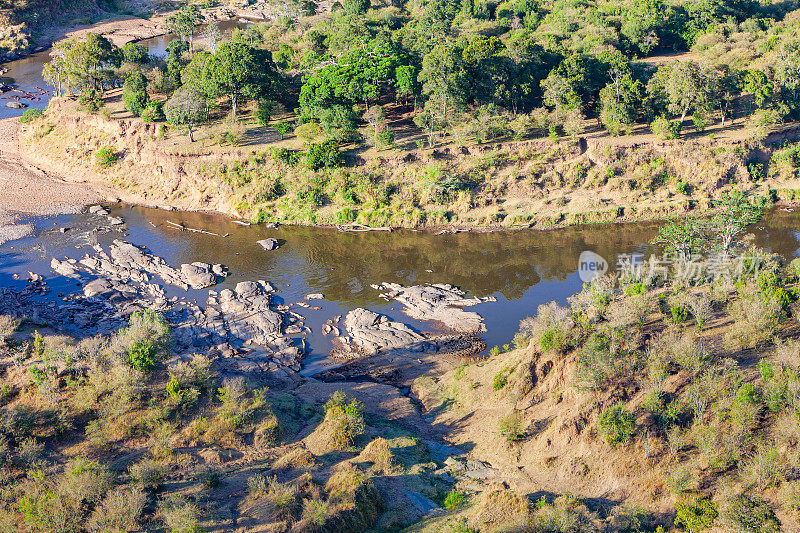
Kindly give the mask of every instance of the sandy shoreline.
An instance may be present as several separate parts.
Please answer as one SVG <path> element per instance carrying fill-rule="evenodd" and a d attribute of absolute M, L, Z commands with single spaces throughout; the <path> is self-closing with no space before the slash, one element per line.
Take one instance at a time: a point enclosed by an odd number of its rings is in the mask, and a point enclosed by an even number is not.
<path fill-rule="evenodd" d="M 92 188 L 86 184 L 66 182 L 41 170 L 26 161 L 19 149 L 17 132 L 18 128 L 18 119 L 13 117 L 0 120 L 0 244 L 10 240 L 23 237 L 32 231 L 33 227 L 22 220 L 25 215 L 53 215 L 79 212 L 88 204 L 110 199 L 110 191 L 103 191 Z"/>

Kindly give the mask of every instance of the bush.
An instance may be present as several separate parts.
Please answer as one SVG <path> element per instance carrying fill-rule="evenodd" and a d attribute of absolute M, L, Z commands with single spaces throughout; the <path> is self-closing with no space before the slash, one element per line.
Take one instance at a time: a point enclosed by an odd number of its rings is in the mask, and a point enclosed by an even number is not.
<path fill-rule="evenodd" d="M 149 340 L 139 340 L 128 350 L 127 357 L 128 364 L 133 368 L 142 372 L 147 373 L 154 369 L 158 360 L 154 343 Z M 174 383 L 177 385 L 177 381 Z"/>
<path fill-rule="evenodd" d="M 144 122 L 150 123 L 165 120 L 165 116 L 163 110 L 163 103 L 156 101 L 149 101 L 145 107 L 141 112 L 140 117 Z"/>
<path fill-rule="evenodd" d="M 95 114 L 99 111 L 103 104 L 100 94 L 95 90 L 91 89 L 87 89 L 82 91 L 79 97 L 79 104 L 85 106 L 86 111 L 91 114 Z"/>
<path fill-rule="evenodd" d="M 464 506 L 467 501 L 467 498 L 466 494 L 462 492 L 455 489 L 451 489 L 446 495 L 443 501 L 443 507 L 448 510 L 454 510 Z"/>
<path fill-rule="evenodd" d="M 119 330 L 114 340 L 115 345 L 129 355 L 131 349 L 138 345 L 141 349 L 142 344 L 147 345 L 145 351 L 151 351 L 155 363 L 170 354 L 172 346 L 172 339 L 169 326 L 162 314 L 152 310 L 141 310 L 130 315 L 128 327 Z M 146 362 L 149 357 L 144 357 Z"/>
<path fill-rule="evenodd" d="M 101 148 L 95 152 L 95 164 L 99 167 L 103 169 L 107 169 L 111 167 L 117 160 L 117 154 L 111 146 L 106 146 Z"/>
<path fill-rule="evenodd" d="M 656 118 L 651 124 L 651 130 L 659 139 L 666 140 L 677 139 L 680 134 L 682 125 L 676 121 L 672 121 L 662 116 Z"/>
<path fill-rule="evenodd" d="M 198 533 L 202 530 L 199 523 L 200 511 L 197 505 L 181 498 L 172 498 L 160 504 L 159 511 L 163 519 L 171 533 Z"/>
<path fill-rule="evenodd" d="M 109 492 L 99 505 L 95 509 L 89 521 L 90 529 L 94 531 L 128 531 L 136 529 L 138 520 L 145 506 L 147 498 L 143 491 L 134 487 L 117 487 Z"/>
<path fill-rule="evenodd" d="M 258 102 L 257 113 L 257 119 L 259 124 L 264 126 L 268 125 L 271 119 L 272 114 L 274 107 L 274 103 L 269 101 L 264 101 L 262 100 Z"/>
<path fill-rule="evenodd" d="M 19 118 L 19 123 L 28 123 L 32 122 L 43 115 L 43 111 L 40 109 L 29 109 L 24 110 L 22 114 Z"/>
<path fill-rule="evenodd" d="M 308 148 L 306 155 L 306 164 L 308 168 L 315 171 L 325 168 L 332 168 L 341 166 L 342 162 L 342 158 L 338 146 L 336 142 L 332 140 L 321 142 L 311 143 Z"/>
<path fill-rule="evenodd" d="M 155 490 L 162 484 L 164 477 L 164 469 L 159 461 L 152 459 L 143 459 L 143 460 L 130 466 L 128 470 L 133 481 L 145 489 L 150 490 Z"/>
<path fill-rule="evenodd" d="M 148 104 L 149 99 L 146 90 L 147 84 L 147 80 L 143 73 L 139 71 L 135 71 L 126 78 L 123 84 L 122 98 L 125 108 L 135 116 L 139 116 Z"/>
<path fill-rule="evenodd" d="M 613 446 L 626 443 L 634 433 L 634 414 L 626 410 L 622 401 L 604 411 L 600 416 L 599 425 L 605 441 Z"/>
<path fill-rule="evenodd" d="M 705 498 L 697 497 L 693 503 L 676 502 L 675 506 L 676 510 L 676 517 L 674 521 L 675 525 L 682 525 L 685 529 L 691 533 L 696 533 L 709 528 L 713 525 L 719 514 L 717 510 L 717 504 Z"/>
<path fill-rule="evenodd" d="M 492 388 L 496 391 L 500 390 L 506 386 L 508 381 L 507 374 L 506 370 L 502 370 L 496 374 L 493 378 L 493 383 Z"/>
<path fill-rule="evenodd" d="M 740 533 L 768 533 L 781 531 L 781 525 L 774 512 L 767 502 L 755 496 L 743 494 L 730 497 L 725 500 L 722 510 L 722 517 L 725 524 L 730 530 Z"/>
<path fill-rule="evenodd" d="M 273 126 L 275 130 L 279 135 L 281 140 L 283 140 L 284 136 L 289 133 L 293 131 L 293 127 L 291 123 L 287 122 L 282 122 L 276 124 Z"/>
<path fill-rule="evenodd" d="M 525 435 L 525 431 L 522 427 L 522 417 L 520 413 L 515 411 L 505 416 L 504 416 L 499 419 L 499 431 L 501 436 L 504 437 L 507 442 L 511 443 L 519 441 L 523 439 Z"/>
<path fill-rule="evenodd" d="M 323 423 L 328 424 L 332 432 L 332 444 L 339 449 L 344 449 L 352 446 L 357 438 L 366 432 L 364 417 L 364 407 L 362 403 L 350 397 L 342 391 L 336 391 L 329 398 L 324 407 L 325 415 Z"/>

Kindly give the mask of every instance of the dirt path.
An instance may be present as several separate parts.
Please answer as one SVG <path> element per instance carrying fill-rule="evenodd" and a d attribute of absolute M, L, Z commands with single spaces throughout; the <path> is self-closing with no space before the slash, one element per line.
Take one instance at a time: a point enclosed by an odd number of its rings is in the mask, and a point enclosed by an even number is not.
<path fill-rule="evenodd" d="M 66 182 L 42 171 L 27 161 L 20 152 L 17 137 L 18 123 L 16 118 L 0 119 L 0 244 L 12 239 L 19 238 L 32 231 L 32 225 L 21 223 L 27 215 L 49 215 L 76 212 L 88 204 L 106 199 L 110 195 L 89 188 L 84 184 Z"/>

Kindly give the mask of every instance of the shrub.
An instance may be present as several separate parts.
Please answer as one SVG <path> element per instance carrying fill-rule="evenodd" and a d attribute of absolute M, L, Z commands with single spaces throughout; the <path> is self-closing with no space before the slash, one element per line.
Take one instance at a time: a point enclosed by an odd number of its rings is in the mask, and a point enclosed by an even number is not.
<path fill-rule="evenodd" d="M 326 502 L 318 499 L 304 499 L 302 508 L 301 519 L 311 525 L 318 527 L 324 526 L 328 513 L 328 506 Z"/>
<path fill-rule="evenodd" d="M 680 135 L 681 125 L 678 121 L 671 121 L 665 117 L 661 116 L 655 119 L 651 124 L 651 131 L 660 139 L 665 140 L 676 139 Z"/>
<path fill-rule="evenodd" d="M 34 109 L 31 108 L 24 110 L 22 114 L 19 118 L 19 123 L 30 123 L 43 115 L 43 111 L 40 109 Z"/>
<path fill-rule="evenodd" d="M 257 105 L 257 120 L 260 125 L 268 125 L 271 119 L 272 114 L 274 107 L 274 103 L 269 101 L 260 100 Z"/>
<path fill-rule="evenodd" d="M 163 103 L 156 101 L 149 101 L 145 107 L 141 112 L 140 117 L 144 122 L 150 123 L 165 120 L 165 115 L 163 109 Z"/>
<path fill-rule="evenodd" d="M 455 489 L 451 489 L 446 495 L 443 501 L 443 507 L 448 510 L 454 510 L 464 506 L 467 501 L 467 497 L 465 493 L 462 492 Z"/>
<path fill-rule="evenodd" d="M 511 443 L 519 441 L 523 439 L 525 435 L 525 431 L 522 427 L 522 417 L 520 413 L 516 411 L 504 416 L 499 419 L 499 430 L 500 434 L 507 442 Z"/>
<path fill-rule="evenodd" d="M 144 488 L 150 490 L 155 490 L 162 484 L 164 476 L 164 469 L 159 461 L 152 459 L 144 459 L 139 462 L 132 465 L 128 468 L 129 473 L 133 481 L 137 483 Z"/>
<path fill-rule="evenodd" d="M 603 411 L 600 417 L 599 425 L 605 441 L 613 446 L 626 443 L 634 433 L 634 414 L 626 410 L 622 401 Z"/>
<path fill-rule="evenodd" d="M 748 480 L 762 490 L 775 485 L 780 481 L 781 473 L 781 468 L 779 464 L 779 455 L 776 449 L 760 444 L 752 455 L 743 466 L 743 470 Z"/>
<path fill-rule="evenodd" d="M 723 521 L 730 530 L 740 533 L 768 533 L 781 531 L 781 524 L 776 517 L 774 512 L 767 502 L 755 496 L 744 494 L 725 499 L 721 514 Z"/>
<path fill-rule="evenodd" d="M 342 162 L 342 158 L 338 146 L 336 142 L 332 140 L 313 143 L 309 144 L 306 154 L 306 164 L 308 168 L 315 171 L 325 168 L 332 168 L 341 166 Z"/>
<path fill-rule="evenodd" d="M 281 140 L 283 140 L 284 136 L 289 133 L 292 132 L 293 128 L 292 124 L 288 122 L 281 122 L 274 125 L 273 127 L 279 135 Z"/>
<path fill-rule="evenodd" d="M 364 407 L 362 403 L 348 396 L 342 391 L 336 391 L 329 398 L 324 406 L 325 416 L 323 423 L 329 425 L 332 432 L 331 440 L 335 447 L 342 449 L 352 446 L 357 438 L 365 433 L 366 429 L 364 418 Z"/>
<path fill-rule="evenodd" d="M 123 84 L 122 98 L 125 108 L 135 116 L 139 116 L 148 104 L 149 99 L 146 90 L 147 84 L 147 80 L 143 73 L 139 71 L 135 71 L 126 78 Z"/>
<path fill-rule="evenodd" d="M 155 368 L 157 362 L 155 348 L 152 341 L 144 340 L 139 340 L 128 351 L 128 364 L 135 369 L 145 373 L 149 372 Z M 167 384 L 167 391 L 171 396 L 178 395 L 180 387 L 176 379 Z"/>
<path fill-rule="evenodd" d="M 537 340 L 542 351 L 560 350 L 566 347 L 569 341 L 569 333 L 572 327 L 569 308 L 560 306 L 555 302 L 549 302 L 538 306 L 536 316 L 523 319 L 520 323 L 520 335 Z"/>
<path fill-rule="evenodd" d="M 508 382 L 507 373 L 504 369 L 496 374 L 493 378 L 492 388 L 496 391 L 500 390 L 506 386 Z"/>
<path fill-rule="evenodd" d="M 143 491 L 134 487 L 117 487 L 109 492 L 102 501 L 95 509 L 89 521 L 90 529 L 94 531 L 128 531 L 136 529 L 138 520 L 145 506 L 147 498 Z"/>
<path fill-rule="evenodd" d="M 682 525 L 685 529 L 691 533 L 696 533 L 709 528 L 713 525 L 719 515 L 717 508 L 717 504 L 705 498 L 697 497 L 694 502 L 690 503 L 682 502 L 676 502 L 675 506 L 676 510 L 676 517 L 674 521 L 675 525 Z"/>
<path fill-rule="evenodd" d="M 128 327 L 119 330 L 114 340 L 114 345 L 127 353 L 133 347 L 143 342 L 149 343 L 154 353 L 154 357 L 158 360 L 168 355 L 172 347 L 172 339 L 169 326 L 162 314 L 152 310 L 141 310 L 130 315 Z"/>
<path fill-rule="evenodd" d="M 198 533 L 202 530 L 199 523 L 200 511 L 197 505 L 182 498 L 172 498 L 161 503 L 158 510 L 171 533 Z"/>
<path fill-rule="evenodd" d="M 103 169 L 107 169 L 111 167 L 117 160 L 117 154 L 111 146 L 106 146 L 101 148 L 95 152 L 95 164 L 99 167 Z"/>
<path fill-rule="evenodd" d="M 728 309 L 733 322 L 725 338 L 726 344 L 732 348 L 744 348 L 751 347 L 772 337 L 778 322 L 779 316 L 782 310 L 783 304 L 779 299 L 765 293 L 757 293 L 750 295 L 745 295 L 729 304 Z"/>

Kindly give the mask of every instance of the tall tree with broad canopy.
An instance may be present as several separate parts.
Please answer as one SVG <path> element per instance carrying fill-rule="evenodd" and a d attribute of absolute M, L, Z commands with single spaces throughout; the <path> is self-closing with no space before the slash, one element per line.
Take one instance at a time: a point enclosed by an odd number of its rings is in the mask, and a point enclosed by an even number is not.
<path fill-rule="evenodd" d="M 203 88 L 207 88 L 215 96 L 227 96 L 230 102 L 233 116 L 237 115 L 238 105 L 248 100 L 268 96 L 274 80 L 274 66 L 268 51 L 255 48 L 247 44 L 239 42 L 228 42 L 221 45 L 211 59 L 207 58 L 202 70 Z"/>
<path fill-rule="evenodd" d="M 205 118 L 206 103 L 204 94 L 193 86 L 184 85 L 178 89 L 164 105 L 164 113 L 167 120 L 170 124 L 182 126 L 186 126 L 190 141 L 194 142 L 193 133 L 193 127 Z"/>
<path fill-rule="evenodd" d="M 193 52 L 193 40 L 196 28 L 202 19 L 199 6 L 191 4 L 183 7 L 175 14 L 167 18 L 166 23 L 169 30 L 173 33 L 177 35 L 183 40 L 189 42 L 189 50 Z"/>

